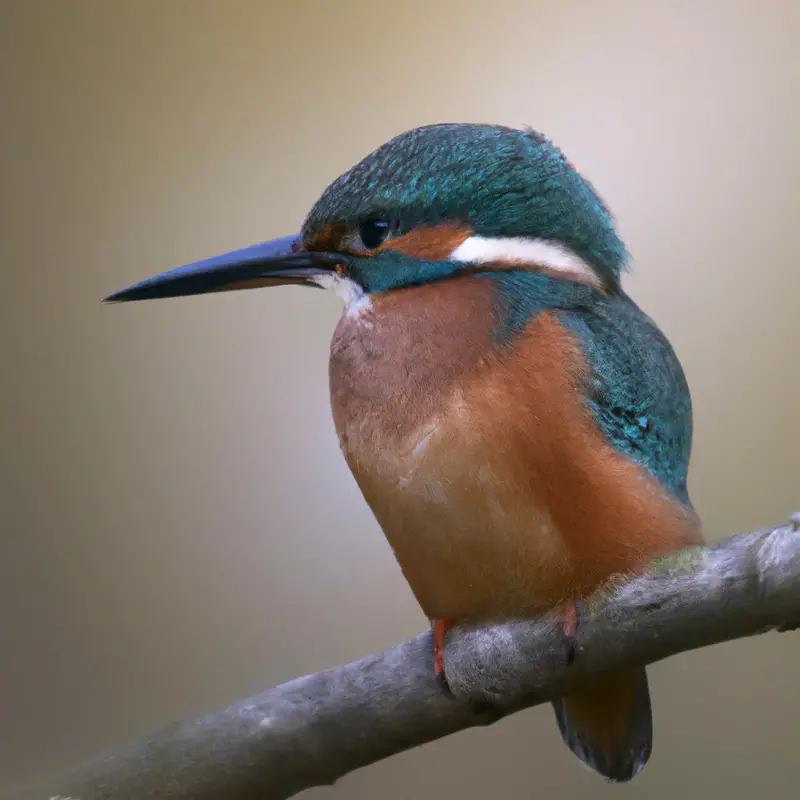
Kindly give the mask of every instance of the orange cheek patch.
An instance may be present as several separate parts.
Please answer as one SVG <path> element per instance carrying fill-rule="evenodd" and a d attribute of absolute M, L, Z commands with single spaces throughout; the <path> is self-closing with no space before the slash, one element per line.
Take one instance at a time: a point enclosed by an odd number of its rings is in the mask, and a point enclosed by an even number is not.
<path fill-rule="evenodd" d="M 346 232 L 346 226 L 340 224 L 334 223 L 325 226 L 315 234 L 308 245 L 305 249 L 313 251 L 337 251 Z"/>
<path fill-rule="evenodd" d="M 413 229 L 404 235 L 388 241 L 374 252 L 381 252 L 387 250 L 397 251 L 413 258 L 426 261 L 444 261 L 448 259 L 453 251 L 472 235 L 472 231 L 466 227 L 446 225 L 431 227 L 420 227 Z"/>

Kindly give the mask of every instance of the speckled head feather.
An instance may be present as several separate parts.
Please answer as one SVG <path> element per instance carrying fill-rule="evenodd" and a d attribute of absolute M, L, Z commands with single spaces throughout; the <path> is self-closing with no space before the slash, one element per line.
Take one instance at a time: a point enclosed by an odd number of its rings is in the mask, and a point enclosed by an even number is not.
<path fill-rule="evenodd" d="M 303 240 L 308 245 L 319 232 L 331 225 L 354 226 L 368 218 L 393 218 L 403 231 L 421 225 L 453 223 L 467 226 L 475 235 L 490 237 L 530 237 L 562 243 L 594 267 L 605 282 L 615 286 L 628 261 L 625 246 L 616 232 L 613 217 L 592 186 L 574 168 L 555 145 L 536 131 L 481 124 L 437 124 L 410 130 L 388 141 L 336 180 L 324 192 L 310 212 L 303 226 Z"/>

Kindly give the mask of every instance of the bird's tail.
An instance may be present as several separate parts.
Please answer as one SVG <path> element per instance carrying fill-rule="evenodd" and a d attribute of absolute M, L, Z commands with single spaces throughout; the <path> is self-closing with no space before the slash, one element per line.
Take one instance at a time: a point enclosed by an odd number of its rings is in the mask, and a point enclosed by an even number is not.
<path fill-rule="evenodd" d="M 630 780 L 644 767 L 650 757 L 652 746 L 652 723 L 650 699 L 646 673 L 643 668 L 613 674 L 589 685 L 586 689 L 553 702 L 556 717 L 563 740 L 579 759 L 610 781 L 623 782 Z"/>

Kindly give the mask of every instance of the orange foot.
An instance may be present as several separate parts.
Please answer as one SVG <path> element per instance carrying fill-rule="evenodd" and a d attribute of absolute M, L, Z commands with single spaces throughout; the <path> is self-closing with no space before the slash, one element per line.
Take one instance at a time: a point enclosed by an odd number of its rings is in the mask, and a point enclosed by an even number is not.
<path fill-rule="evenodd" d="M 446 632 L 453 626 L 453 621 L 449 619 L 443 620 L 432 620 L 432 627 L 434 642 L 434 662 L 435 676 L 438 678 L 443 675 L 445 666 L 444 661 L 444 649 Z"/>

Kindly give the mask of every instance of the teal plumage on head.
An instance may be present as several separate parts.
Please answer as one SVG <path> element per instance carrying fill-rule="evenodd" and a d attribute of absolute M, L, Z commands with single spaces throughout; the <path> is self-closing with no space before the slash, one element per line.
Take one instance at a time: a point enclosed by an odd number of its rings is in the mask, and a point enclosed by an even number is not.
<path fill-rule="evenodd" d="M 422 127 L 404 133 L 387 142 L 337 179 L 325 191 L 309 213 L 302 230 L 306 243 L 331 222 L 354 227 L 367 218 L 397 219 L 403 231 L 418 225 L 436 225 L 442 222 L 462 222 L 477 235 L 491 237 L 530 237 L 563 243 L 591 264 L 604 280 L 615 286 L 627 263 L 626 249 L 616 230 L 612 215 L 592 186 L 572 166 L 557 147 L 538 132 L 491 125 L 447 123 Z"/>

